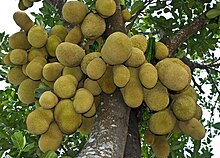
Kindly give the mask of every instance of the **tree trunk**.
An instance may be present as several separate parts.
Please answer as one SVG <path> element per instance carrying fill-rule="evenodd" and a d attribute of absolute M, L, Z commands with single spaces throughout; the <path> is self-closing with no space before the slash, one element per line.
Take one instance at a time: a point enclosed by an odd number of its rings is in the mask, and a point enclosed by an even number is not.
<path fill-rule="evenodd" d="M 125 145 L 126 143 L 128 126 L 130 110 L 124 102 L 121 94 L 118 88 L 113 94 L 109 95 L 103 93 L 101 96 L 101 100 L 102 100 L 97 110 L 97 118 L 91 133 L 90 134 L 89 139 L 80 153 L 77 157 L 78 158 L 123 158 L 124 156 Z"/>

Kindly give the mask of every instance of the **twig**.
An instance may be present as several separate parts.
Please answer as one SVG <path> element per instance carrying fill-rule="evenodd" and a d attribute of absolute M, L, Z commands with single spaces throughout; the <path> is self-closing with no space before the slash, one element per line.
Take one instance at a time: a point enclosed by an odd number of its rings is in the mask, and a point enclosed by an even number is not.
<path fill-rule="evenodd" d="M 217 85 L 213 78 L 212 77 L 210 72 L 207 68 L 206 70 L 209 75 L 208 77 L 209 77 L 216 90 L 219 95 L 220 95 L 220 90 L 219 90 Z"/>
<path fill-rule="evenodd" d="M 202 89 L 202 85 L 201 87 L 196 81 L 194 77 L 195 76 L 192 76 L 192 80 L 194 84 L 199 90 L 200 92 L 204 94 L 205 93 Z"/>

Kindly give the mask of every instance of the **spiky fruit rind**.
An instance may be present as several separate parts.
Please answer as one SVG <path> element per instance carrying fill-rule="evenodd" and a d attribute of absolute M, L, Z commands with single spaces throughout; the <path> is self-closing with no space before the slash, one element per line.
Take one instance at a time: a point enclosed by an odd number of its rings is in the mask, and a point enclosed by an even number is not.
<path fill-rule="evenodd" d="M 31 46 L 29 42 L 28 41 L 26 34 L 26 32 L 21 31 L 16 33 L 15 33 L 10 36 L 9 39 L 9 46 L 13 49 L 20 49 L 29 50 L 27 49 L 31 48 Z"/>
<path fill-rule="evenodd" d="M 132 46 L 138 48 L 144 52 L 145 53 L 147 49 L 148 43 L 148 41 L 144 35 L 138 34 L 133 36 L 130 38 L 130 39 L 132 43 Z"/>
<path fill-rule="evenodd" d="M 132 47 L 131 52 L 131 54 L 127 61 L 124 63 L 126 66 L 134 67 L 138 67 L 144 63 L 145 61 L 145 56 L 143 52 L 144 51 L 142 51 L 138 48 Z"/>
<path fill-rule="evenodd" d="M 95 4 L 95 8 L 97 12 L 101 15 L 106 18 L 111 16 L 115 13 L 116 9 L 116 4 L 114 0 L 97 0 Z"/>
<path fill-rule="evenodd" d="M 48 81 L 55 81 L 62 75 L 62 71 L 64 67 L 63 65 L 58 62 L 51 62 L 53 63 L 48 63 L 45 65 L 44 65 L 42 73 L 45 80 L 46 79 Z"/>
<path fill-rule="evenodd" d="M 114 82 L 117 87 L 123 87 L 127 84 L 130 79 L 130 72 L 128 68 L 122 64 L 118 64 L 120 65 L 114 65 L 113 68 L 113 78 Z"/>
<path fill-rule="evenodd" d="M 49 91 L 45 91 L 44 94 L 43 92 L 39 99 L 39 103 L 41 106 L 42 107 L 45 109 L 50 109 L 54 107 L 55 107 L 55 106 L 58 102 L 58 98 L 53 92 Z"/>
<path fill-rule="evenodd" d="M 155 57 L 156 59 L 161 60 L 167 57 L 168 57 L 169 53 L 169 51 L 166 45 L 161 42 L 156 42 L 156 48 Z"/>
<path fill-rule="evenodd" d="M 13 67 L 13 68 L 9 70 L 7 75 L 9 82 L 15 85 L 18 85 L 22 83 L 22 80 L 23 82 L 26 78 L 27 80 L 27 77 L 23 72 L 21 68 L 22 67 Z"/>
<path fill-rule="evenodd" d="M 84 82 L 84 88 L 88 90 L 95 96 L 99 95 L 102 91 L 97 81 L 89 79 L 88 77 Z"/>

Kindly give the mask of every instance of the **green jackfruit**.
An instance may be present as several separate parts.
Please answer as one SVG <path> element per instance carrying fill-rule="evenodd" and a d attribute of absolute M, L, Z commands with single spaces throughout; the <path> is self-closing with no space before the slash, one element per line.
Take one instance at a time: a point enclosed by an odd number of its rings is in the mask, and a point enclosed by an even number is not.
<path fill-rule="evenodd" d="M 95 4 L 95 8 L 98 13 L 103 17 L 106 18 L 112 16 L 116 11 L 116 4 L 114 0 L 97 0 Z"/>
<path fill-rule="evenodd" d="M 22 49 L 27 50 L 31 48 L 31 46 L 29 42 L 28 41 L 26 34 L 26 32 L 21 31 L 16 33 L 15 33 L 9 37 L 9 46 L 13 49 Z"/>
<path fill-rule="evenodd" d="M 130 79 L 130 73 L 129 69 L 125 66 L 121 64 L 117 65 L 114 65 L 113 68 L 113 78 L 114 82 L 117 87 L 123 87 L 127 84 Z"/>
<path fill-rule="evenodd" d="M 41 106 L 42 107 L 45 109 L 52 109 L 58 102 L 58 98 L 53 92 L 49 91 L 45 91 L 44 94 L 43 92 L 39 99 L 39 103 Z"/>

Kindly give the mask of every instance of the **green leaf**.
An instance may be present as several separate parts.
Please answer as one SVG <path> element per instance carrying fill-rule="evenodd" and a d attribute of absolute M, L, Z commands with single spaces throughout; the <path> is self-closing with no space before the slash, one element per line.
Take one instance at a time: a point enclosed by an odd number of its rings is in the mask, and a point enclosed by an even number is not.
<path fill-rule="evenodd" d="M 53 151 L 48 151 L 42 155 L 42 158 L 57 158 L 58 157 L 56 153 Z"/>
<path fill-rule="evenodd" d="M 23 134 L 19 131 L 20 132 L 16 132 L 13 134 L 11 140 L 12 138 L 13 143 L 18 149 L 22 150 L 24 147 L 26 143 L 26 139 L 24 135 L 23 137 Z"/>
<path fill-rule="evenodd" d="M 3 151 L 0 151 L 0 158 L 1 158 L 5 151 L 1 150 Z"/>
<path fill-rule="evenodd" d="M 125 4 L 125 0 L 120 0 L 120 5 L 124 6 Z"/>
<path fill-rule="evenodd" d="M 144 2 L 140 1 L 136 1 L 131 7 L 131 13 L 130 11 L 131 15 L 132 15 L 140 10 L 142 10 L 144 7 Z"/>
<path fill-rule="evenodd" d="M 219 130 L 220 130 L 220 122 L 216 123 L 212 126 L 215 128 Z"/>
<path fill-rule="evenodd" d="M 26 146 L 25 147 L 23 150 L 23 152 L 27 152 L 34 148 L 35 147 L 35 143 L 30 143 L 32 144 L 29 144 Z"/>

